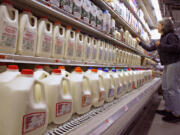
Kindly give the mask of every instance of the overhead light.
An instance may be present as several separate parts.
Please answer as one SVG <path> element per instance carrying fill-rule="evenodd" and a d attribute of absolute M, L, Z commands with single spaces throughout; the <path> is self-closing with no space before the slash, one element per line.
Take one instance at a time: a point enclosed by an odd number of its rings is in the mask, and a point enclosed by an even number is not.
<path fill-rule="evenodd" d="M 162 15 L 160 9 L 158 0 L 151 0 L 151 2 L 154 8 L 155 13 L 157 20 L 158 21 L 162 20 Z"/>

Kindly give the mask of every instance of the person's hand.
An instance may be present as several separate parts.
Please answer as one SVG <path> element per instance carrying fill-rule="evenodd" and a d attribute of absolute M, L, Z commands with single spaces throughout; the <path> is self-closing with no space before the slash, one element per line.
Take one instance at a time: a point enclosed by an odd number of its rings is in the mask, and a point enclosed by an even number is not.
<path fill-rule="evenodd" d="M 138 44 L 142 41 L 137 37 L 136 36 L 136 40 Z"/>
<path fill-rule="evenodd" d="M 160 45 L 160 41 L 159 40 L 155 42 L 155 46 L 158 47 Z"/>

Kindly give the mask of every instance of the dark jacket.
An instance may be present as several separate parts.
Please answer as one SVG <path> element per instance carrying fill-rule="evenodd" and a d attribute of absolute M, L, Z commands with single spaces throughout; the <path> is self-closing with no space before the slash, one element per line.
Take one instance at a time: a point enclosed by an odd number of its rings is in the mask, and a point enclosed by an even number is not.
<path fill-rule="evenodd" d="M 180 40 L 179 38 L 175 33 L 171 32 L 166 34 L 165 34 L 161 36 L 160 43 L 161 44 L 157 47 L 156 48 L 155 43 L 151 43 L 151 45 L 147 45 L 142 42 L 140 42 L 140 46 L 142 46 L 145 50 L 150 51 L 152 51 L 157 50 L 160 57 L 160 60 L 162 65 L 166 65 L 170 64 L 175 63 L 178 61 L 180 61 Z"/>

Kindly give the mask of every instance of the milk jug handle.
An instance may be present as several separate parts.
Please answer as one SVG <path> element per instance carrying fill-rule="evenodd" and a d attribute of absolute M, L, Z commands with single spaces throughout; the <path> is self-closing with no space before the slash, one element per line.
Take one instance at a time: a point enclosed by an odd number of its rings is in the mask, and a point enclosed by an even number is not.
<path fill-rule="evenodd" d="M 42 85 L 41 86 L 41 89 L 42 97 L 40 102 L 43 103 L 47 102 L 46 101 L 45 94 L 45 87 L 41 81 L 37 80 L 35 80 L 35 85 L 38 84 Z M 33 97 L 35 100 L 35 88 L 33 91 Z"/>
<path fill-rule="evenodd" d="M 70 90 L 69 92 L 70 88 L 70 80 L 66 77 L 62 77 L 61 84 L 61 86 L 63 86 L 63 81 L 67 81 L 68 85 L 67 84 L 68 89 L 67 90 L 68 94 L 70 94 Z M 65 95 L 64 94 L 64 93 L 61 92 L 61 94 Z M 62 88 L 63 87 L 61 87 L 61 88 Z"/>
<path fill-rule="evenodd" d="M 89 88 L 90 88 L 89 83 L 90 85 L 90 81 L 89 78 L 85 75 L 84 74 L 83 79 L 86 79 L 88 83 L 87 86 Z"/>
<path fill-rule="evenodd" d="M 10 20 L 15 21 L 18 17 L 18 11 L 16 9 L 12 8 L 8 9 L 11 11 L 9 12 L 14 12 L 15 16 L 13 17 L 15 18 Z M 9 20 L 11 18 L 10 16 Z"/>

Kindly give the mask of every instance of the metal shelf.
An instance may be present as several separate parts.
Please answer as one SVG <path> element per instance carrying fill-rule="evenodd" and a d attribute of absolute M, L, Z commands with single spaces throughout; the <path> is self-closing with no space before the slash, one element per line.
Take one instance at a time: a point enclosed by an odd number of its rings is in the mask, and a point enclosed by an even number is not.
<path fill-rule="evenodd" d="M 126 6 L 133 14 L 137 20 L 141 23 L 143 27 L 150 37 L 150 33 L 149 32 L 143 23 L 140 19 L 139 17 L 131 7 L 127 0 L 123 0 L 123 2 Z"/>
<path fill-rule="evenodd" d="M 92 109 L 91 111 L 81 116 L 78 116 L 74 118 L 68 122 L 63 124 L 63 125 L 58 126 L 53 124 L 49 125 L 47 131 L 44 135 L 58 135 L 56 134 L 62 135 L 66 134 L 73 135 L 81 134 L 81 135 L 108 134 L 121 134 L 122 132 L 126 127 L 133 119 L 138 112 L 143 108 L 152 95 L 159 87 L 161 83 L 161 79 L 159 78 L 155 78 L 155 79 L 146 84 L 140 88 L 133 91 L 113 101 L 114 102 L 104 104 L 102 107 Z"/>
<path fill-rule="evenodd" d="M 63 22 L 66 25 L 71 25 L 74 27 L 72 28 L 77 28 L 82 30 L 82 32 L 85 32 L 96 37 L 100 39 L 102 39 L 112 44 L 121 46 L 131 50 L 132 51 L 133 51 L 141 56 L 147 57 L 145 55 L 140 52 L 136 49 L 131 46 L 124 43 L 112 37 L 112 35 L 107 34 L 93 27 L 88 24 L 84 23 L 83 21 L 76 18 L 74 18 L 74 16 L 64 11 L 59 8 L 53 6 L 51 7 L 47 6 L 44 1 L 40 0 L 9 0 L 12 1 L 14 5 L 20 9 L 30 8 L 34 14 L 38 16 L 42 16 L 46 15 L 51 21 L 59 20 Z M 118 21 L 125 26 L 137 36 L 139 36 L 122 18 L 118 15 L 104 2 L 101 3 L 110 9 L 111 9 L 111 12 L 113 12 L 115 16 L 113 17 L 118 18 L 119 18 Z M 102 0 L 98 0 L 97 2 L 101 1 Z"/>
<path fill-rule="evenodd" d="M 80 61 L 68 60 L 53 58 L 38 57 L 30 56 L 17 55 L 11 54 L 6 54 L 0 53 L 0 62 L 11 63 L 15 63 L 32 64 L 38 64 L 42 65 L 46 64 L 51 65 L 60 65 L 73 66 L 90 67 L 113 67 L 126 68 L 124 67 L 133 68 L 140 68 L 144 69 L 149 68 L 151 67 L 136 66 L 132 66 L 113 64 L 100 64 L 92 62 Z"/>
<path fill-rule="evenodd" d="M 126 28 L 133 36 L 138 37 L 144 42 L 145 42 L 143 38 L 141 38 L 140 34 L 139 34 L 125 21 L 112 7 L 107 4 L 108 3 L 102 0 L 91 0 L 100 7 L 105 10 L 109 10 L 109 11 L 111 15 L 115 20 L 117 24 Z"/>

